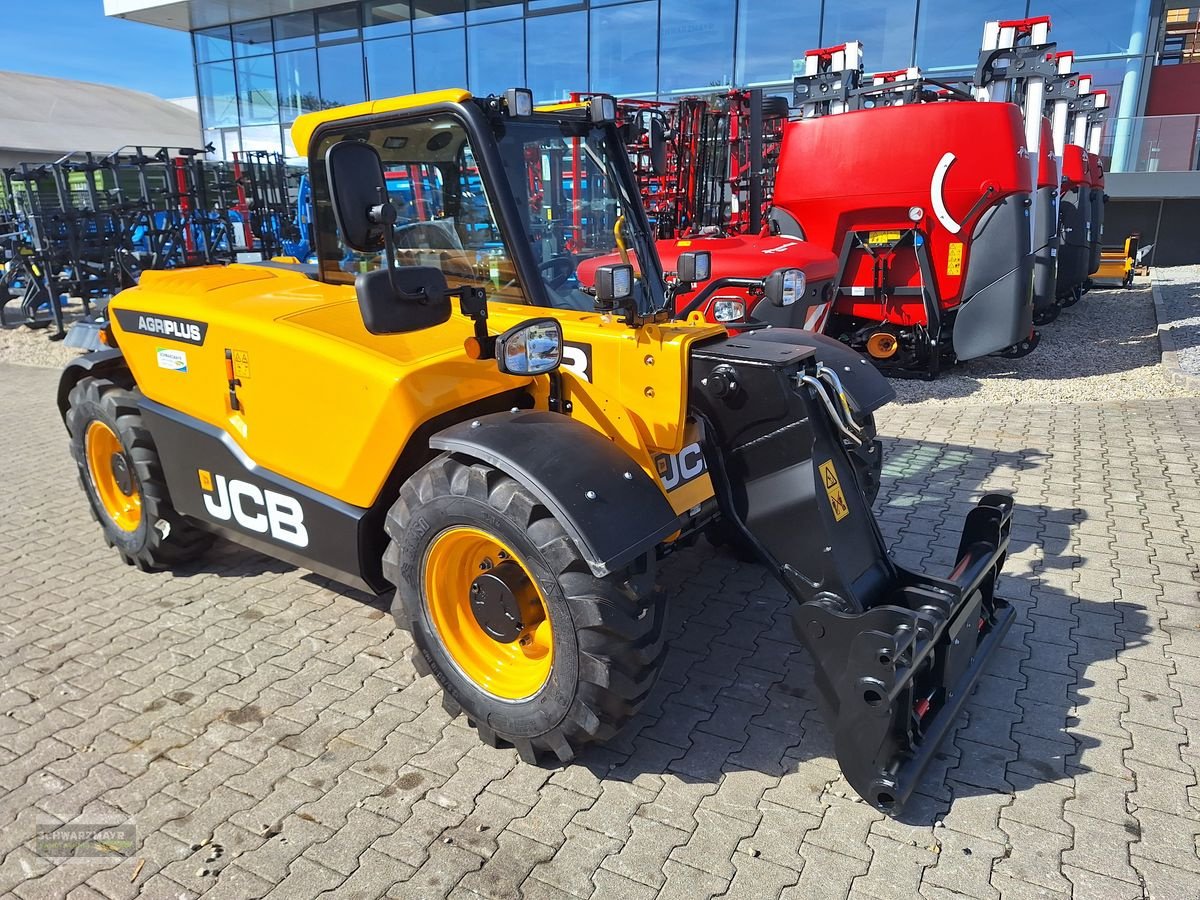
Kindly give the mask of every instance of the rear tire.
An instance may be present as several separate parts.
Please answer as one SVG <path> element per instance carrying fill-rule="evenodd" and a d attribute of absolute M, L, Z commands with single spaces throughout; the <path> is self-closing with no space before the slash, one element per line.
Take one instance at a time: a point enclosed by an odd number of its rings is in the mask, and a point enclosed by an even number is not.
<path fill-rule="evenodd" d="M 92 513 L 102 527 L 107 544 L 117 550 L 125 562 L 145 571 L 168 569 L 198 558 L 210 545 L 214 537 L 181 516 L 171 505 L 158 454 L 149 431 L 145 428 L 138 404 L 137 391 L 105 378 L 88 376 L 81 379 L 70 391 L 66 423 L 71 436 L 70 445 Z M 108 441 L 109 460 L 100 459 L 96 444 Z M 93 460 L 89 463 L 89 445 L 93 450 Z"/>
<path fill-rule="evenodd" d="M 603 578 L 595 577 L 562 526 L 531 492 L 494 467 L 471 460 L 443 454 L 405 482 L 384 526 L 391 540 L 383 561 L 384 576 L 397 587 L 392 609 L 398 627 L 412 634 L 417 671 L 435 676 L 444 690 L 443 703 L 451 714 L 462 712 L 486 744 L 511 743 L 526 762 L 536 763 L 546 752 L 565 763 L 589 743 L 609 740 L 641 708 L 656 681 L 664 659 L 665 599 L 652 585 L 650 553 L 633 566 Z M 520 637 L 495 638 L 483 630 L 482 607 L 473 590 L 484 574 L 518 563 L 535 590 L 549 636 L 520 616 L 509 620 L 524 628 Z M 551 651 L 551 663 L 528 693 L 495 690 L 513 669 L 528 665 L 514 650 L 535 632 Z M 446 578 L 455 567 L 442 565 L 443 544 L 457 542 L 461 534 L 504 551 L 480 561 L 454 556 L 461 579 Z M 495 664 L 486 658 L 494 650 Z"/>

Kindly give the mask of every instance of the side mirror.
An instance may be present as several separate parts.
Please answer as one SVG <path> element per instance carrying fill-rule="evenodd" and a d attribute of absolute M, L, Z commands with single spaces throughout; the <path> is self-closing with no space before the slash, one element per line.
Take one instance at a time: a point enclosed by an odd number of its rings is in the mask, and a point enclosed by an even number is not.
<path fill-rule="evenodd" d="M 660 119 L 651 116 L 649 123 L 648 136 L 648 145 L 650 165 L 654 175 L 661 176 L 666 174 L 667 168 L 667 150 L 665 129 Z"/>
<path fill-rule="evenodd" d="M 383 268 L 358 275 L 355 284 L 362 319 L 368 331 L 376 335 L 406 333 L 433 327 L 447 321 L 451 314 L 451 303 L 447 282 L 441 270 L 435 267 L 401 266 L 392 268 Z"/>
<path fill-rule="evenodd" d="M 600 309 L 614 310 L 632 298 L 634 278 L 632 264 L 612 264 L 598 267 L 595 274 L 596 304 Z"/>
<path fill-rule="evenodd" d="M 683 252 L 678 258 L 676 266 L 678 282 L 693 284 L 706 281 L 711 277 L 711 254 L 707 251 Z"/>
<path fill-rule="evenodd" d="M 386 235 L 396 220 L 396 210 L 388 199 L 385 175 L 381 158 L 373 146 L 359 141 L 343 140 L 331 146 L 326 155 L 327 178 L 337 226 L 344 242 L 353 250 L 364 253 L 379 252 L 385 248 Z"/>
<path fill-rule="evenodd" d="M 778 307 L 786 307 L 791 306 L 803 299 L 806 288 L 806 277 L 803 271 L 798 269 L 778 269 L 766 277 L 763 284 L 764 294 L 770 303 Z"/>
<path fill-rule="evenodd" d="M 558 368 L 562 360 L 563 336 L 561 325 L 556 319 L 546 317 L 527 320 L 511 328 L 496 338 L 495 353 L 499 370 L 506 375 L 531 376 L 548 373 Z"/>

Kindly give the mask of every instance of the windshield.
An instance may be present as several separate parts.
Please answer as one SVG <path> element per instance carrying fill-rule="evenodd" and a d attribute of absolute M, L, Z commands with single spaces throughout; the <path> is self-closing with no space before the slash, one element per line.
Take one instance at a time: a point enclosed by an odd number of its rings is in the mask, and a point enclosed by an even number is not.
<path fill-rule="evenodd" d="M 491 122 L 503 172 L 482 171 L 466 127 L 457 116 L 441 113 L 328 133 L 316 151 L 322 159 L 334 142 L 350 138 L 368 142 L 378 151 L 385 170 L 388 195 L 398 213 L 393 233 L 397 264 L 440 268 L 452 290 L 462 286 L 485 287 L 491 300 L 593 312 L 595 297 L 581 290 L 575 268 L 586 258 L 625 252 L 640 275 L 642 260 L 652 267 L 647 277 L 636 279 L 635 294 L 639 313 L 649 313 L 664 306 L 661 278 L 654 250 L 641 227 L 636 187 L 620 155 L 609 158 L 607 134 L 615 138 L 615 129 L 574 118 L 563 122 L 543 115 L 528 119 L 495 118 Z M 322 169 L 312 171 L 322 279 L 343 284 L 383 264 L 383 254 L 354 252 L 341 241 Z M 500 226 L 494 201 L 506 190 L 512 197 L 516 215 L 508 234 Z M 529 247 L 540 284 L 527 284 L 518 272 L 517 257 L 523 255 L 522 243 Z"/>
<path fill-rule="evenodd" d="M 653 270 L 645 278 L 639 260 L 648 260 L 653 267 L 654 253 L 634 211 L 639 200 L 629 193 L 637 188 L 615 166 L 609 151 L 608 128 L 577 120 L 560 121 L 502 119 L 495 124 L 498 146 L 506 177 L 524 228 L 523 238 L 530 245 L 551 306 L 592 311 L 595 298 L 581 291 L 575 269 L 584 258 L 623 252 L 638 274 L 635 291 L 638 311 L 647 314 L 663 306 L 661 280 Z M 625 153 L 624 147 L 617 144 L 616 153 Z"/>

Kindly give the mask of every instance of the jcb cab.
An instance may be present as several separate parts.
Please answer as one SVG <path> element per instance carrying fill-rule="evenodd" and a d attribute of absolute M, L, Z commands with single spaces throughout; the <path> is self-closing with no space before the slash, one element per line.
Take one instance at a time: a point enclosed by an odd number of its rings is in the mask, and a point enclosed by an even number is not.
<path fill-rule="evenodd" d="M 887 384 L 860 356 L 789 329 L 761 329 L 731 338 L 720 325 L 673 318 L 673 293 L 704 279 L 705 257 L 682 255 L 671 277 L 662 273 L 608 98 L 538 112 L 524 90 L 497 98 L 446 90 L 309 114 L 294 125 L 295 145 L 310 157 L 319 264 L 238 265 L 145 274 L 140 285 L 113 298 L 112 348 L 72 362 L 62 375 L 59 402 L 88 499 L 107 539 L 127 561 L 148 570 L 175 566 L 200 555 L 214 533 L 371 591 L 393 591 L 395 621 L 413 634 L 417 665 L 438 678 L 450 709 L 463 711 L 485 742 L 511 742 L 530 763 L 545 754 L 567 762 L 586 744 L 612 737 L 646 700 L 667 654 L 663 630 L 670 597 L 654 589 L 656 560 L 711 527 L 766 566 L 797 599 L 797 630 L 812 653 L 839 762 L 854 788 L 880 808 L 894 810 L 906 799 L 1013 617 L 993 589 L 1008 546 L 1011 500 L 986 496 L 967 519 L 958 564 L 947 579 L 906 571 L 889 560 L 848 447 L 862 441 L 861 420 L 892 396 Z M 626 246 L 632 261 L 599 268 L 593 294 L 573 286 L 577 254 L 563 252 L 563 222 L 595 235 L 594 253 Z M 529 168 L 557 169 L 577 165 L 571 193 L 534 197 Z M 419 204 L 389 194 L 389 172 L 426 186 Z M 780 272 L 763 288 L 777 304 L 797 295 Z"/>

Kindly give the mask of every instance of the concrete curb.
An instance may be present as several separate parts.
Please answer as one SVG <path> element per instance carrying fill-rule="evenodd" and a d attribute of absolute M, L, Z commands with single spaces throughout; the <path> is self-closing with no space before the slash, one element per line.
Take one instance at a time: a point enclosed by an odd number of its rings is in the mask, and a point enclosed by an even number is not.
<path fill-rule="evenodd" d="M 1152 271 L 1150 276 L 1154 308 L 1157 322 L 1157 336 L 1160 344 L 1162 375 L 1170 383 L 1193 392 L 1200 393 L 1200 376 L 1184 372 L 1178 361 L 1178 349 L 1172 327 L 1167 316 L 1160 292 L 1159 286 Z"/>

